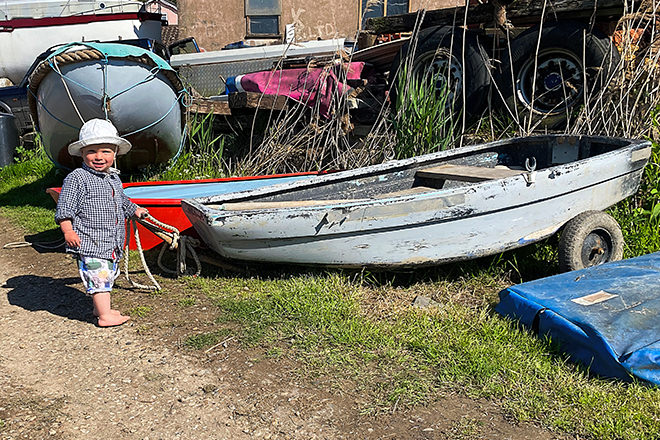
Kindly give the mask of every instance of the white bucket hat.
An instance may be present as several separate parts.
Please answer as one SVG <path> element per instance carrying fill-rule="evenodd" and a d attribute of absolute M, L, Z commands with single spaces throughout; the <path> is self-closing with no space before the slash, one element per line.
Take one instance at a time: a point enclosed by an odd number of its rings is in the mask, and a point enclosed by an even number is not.
<path fill-rule="evenodd" d="M 91 119 L 83 124 L 79 133 L 79 140 L 68 145 L 68 151 L 71 156 L 82 156 L 82 148 L 92 145 L 105 144 L 109 144 L 117 146 L 116 154 L 121 155 L 125 154 L 131 149 L 132 145 L 126 139 L 119 137 L 118 132 L 114 125 L 109 121 L 101 119 Z"/>

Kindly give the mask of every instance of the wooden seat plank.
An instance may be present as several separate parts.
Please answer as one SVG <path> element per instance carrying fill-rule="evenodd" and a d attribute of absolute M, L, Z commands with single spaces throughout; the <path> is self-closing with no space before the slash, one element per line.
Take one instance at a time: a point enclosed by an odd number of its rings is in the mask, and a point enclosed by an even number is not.
<path fill-rule="evenodd" d="M 416 177 L 435 179 L 464 181 L 467 182 L 480 182 L 490 180 L 500 179 L 517 175 L 523 174 L 522 170 L 513 170 L 505 168 L 495 168 L 461 165 L 445 164 L 439 166 L 423 169 L 416 172 Z"/>

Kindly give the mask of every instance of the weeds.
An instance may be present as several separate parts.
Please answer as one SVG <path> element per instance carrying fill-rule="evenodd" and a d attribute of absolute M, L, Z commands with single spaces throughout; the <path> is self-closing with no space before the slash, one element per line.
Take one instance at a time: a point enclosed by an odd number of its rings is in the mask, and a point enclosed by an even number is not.
<path fill-rule="evenodd" d="M 188 124 L 188 139 L 181 152 L 163 168 L 159 169 L 148 170 L 143 177 L 156 176 L 160 180 L 185 180 L 206 179 L 226 177 L 231 174 L 224 157 L 225 151 L 225 144 L 231 140 L 231 136 L 223 135 L 215 135 L 213 130 L 214 114 L 210 113 L 206 115 L 193 115 Z"/>
<path fill-rule="evenodd" d="M 395 155 L 397 159 L 405 158 L 442 150 L 453 147 L 455 117 L 450 98 L 451 94 L 444 79 L 446 72 L 437 72 L 429 71 L 422 77 L 408 74 L 408 65 L 404 63 L 397 77 L 397 90 L 395 106 L 398 110 L 393 119 L 392 127 L 396 137 Z M 435 90 L 438 84 L 446 85 L 440 90 Z"/>
<path fill-rule="evenodd" d="M 142 318 L 146 317 L 152 310 L 151 307 L 142 306 L 138 306 L 133 308 L 128 312 L 130 316 L 132 316 Z"/>
<path fill-rule="evenodd" d="M 195 305 L 197 301 L 196 302 L 196 297 L 189 295 L 179 300 L 178 303 L 181 307 L 190 307 Z"/>
<path fill-rule="evenodd" d="M 621 202 L 609 210 L 622 227 L 626 245 L 624 253 L 625 258 L 637 256 L 660 251 L 660 235 L 658 231 L 660 224 L 660 146 L 657 142 L 653 142 L 652 152 L 649 162 L 644 171 L 639 190 L 634 196 Z M 656 127 L 658 123 L 656 116 L 653 121 Z"/>
<path fill-rule="evenodd" d="M 588 95 L 569 132 L 583 134 L 593 134 L 639 138 L 652 135 L 653 126 L 650 122 L 660 103 L 660 92 L 657 79 L 660 53 L 657 43 L 656 17 L 658 5 L 654 3 L 644 5 L 634 13 L 625 13 L 618 24 L 614 39 L 621 54 L 619 63 L 605 82 L 606 86 L 595 93 Z"/>
<path fill-rule="evenodd" d="M 52 199 L 45 192 L 48 187 L 59 186 L 64 176 L 56 170 L 53 164 L 48 158 L 40 143 L 33 149 L 26 149 L 20 146 L 17 150 L 18 156 L 16 162 L 0 169 L 0 212 L 32 233 L 56 229 L 56 225 L 54 221 L 52 209 L 54 205 Z"/>

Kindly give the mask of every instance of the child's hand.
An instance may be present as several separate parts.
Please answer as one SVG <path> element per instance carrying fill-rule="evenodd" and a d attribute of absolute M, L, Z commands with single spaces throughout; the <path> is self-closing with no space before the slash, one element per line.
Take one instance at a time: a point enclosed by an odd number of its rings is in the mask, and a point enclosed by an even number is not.
<path fill-rule="evenodd" d="M 73 248 L 79 248 L 81 243 L 81 241 L 79 237 L 75 231 L 71 230 L 64 233 L 64 238 L 66 243 L 68 247 Z"/>
<path fill-rule="evenodd" d="M 148 210 L 145 208 L 140 207 L 138 208 L 137 208 L 134 215 L 138 218 L 145 218 L 148 214 Z"/>

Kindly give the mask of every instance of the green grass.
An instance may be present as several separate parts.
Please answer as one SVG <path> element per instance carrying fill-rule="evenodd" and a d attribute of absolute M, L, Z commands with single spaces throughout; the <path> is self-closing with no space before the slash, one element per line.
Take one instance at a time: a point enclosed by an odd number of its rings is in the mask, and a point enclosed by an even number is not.
<path fill-rule="evenodd" d="M 189 336 L 184 342 L 183 345 L 189 348 L 201 350 L 212 346 L 220 342 L 228 336 L 231 332 L 227 329 L 221 329 L 216 331 L 206 333 L 202 333 Z"/>
<path fill-rule="evenodd" d="M 34 150 L 24 151 L 22 158 L 17 163 L 0 169 L 0 213 L 9 218 L 15 223 L 26 229 L 29 233 L 39 233 L 57 228 L 53 218 L 53 209 L 55 204 L 50 196 L 45 192 L 48 187 L 60 186 L 64 175 L 57 172 L 51 161 L 47 157 L 41 148 Z"/>
<path fill-rule="evenodd" d="M 194 116 L 188 125 L 188 141 L 184 146 L 180 154 L 163 166 L 149 169 L 141 176 L 131 176 L 136 180 L 180 180 L 205 179 L 226 177 L 231 174 L 224 159 L 225 151 L 225 145 L 231 137 L 227 136 L 215 136 L 213 130 L 213 123 L 214 115 L 211 113 L 205 116 Z"/>
<path fill-rule="evenodd" d="M 195 296 L 190 295 L 183 298 L 178 301 L 178 305 L 182 307 L 190 307 L 196 304 L 197 300 Z"/>
<path fill-rule="evenodd" d="M 454 142 L 454 127 L 457 116 L 451 109 L 448 90 L 438 93 L 435 89 L 438 75 L 445 75 L 447 72 L 438 72 L 432 77 L 426 76 L 422 78 L 407 74 L 408 67 L 405 63 L 397 77 L 397 90 L 395 106 L 397 110 L 393 118 L 393 127 L 396 139 L 395 153 L 397 159 L 411 157 L 449 148 Z"/>
<path fill-rule="evenodd" d="M 658 143 L 654 143 L 649 163 L 645 169 L 640 188 L 636 195 L 616 205 L 610 211 L 622 227 L 626 244 L 624 257 L 638 256 L 660 250 L 660 235 L 658 231 L 660 224 L 660 147 Z M 654 125 L 658 126 L 657 120 Z"/>
<path fill-rule="evenodd" d="M 130 316 L 142 318 L 146 317 L 152 311 L 151 307 L 145 306 L 138 306 L 133 308 L 128 312 Z"/>

